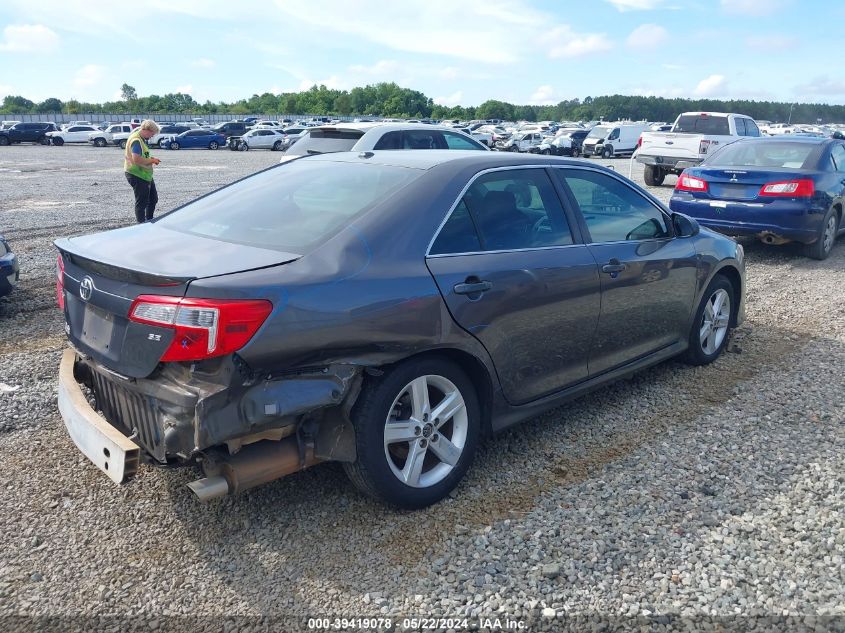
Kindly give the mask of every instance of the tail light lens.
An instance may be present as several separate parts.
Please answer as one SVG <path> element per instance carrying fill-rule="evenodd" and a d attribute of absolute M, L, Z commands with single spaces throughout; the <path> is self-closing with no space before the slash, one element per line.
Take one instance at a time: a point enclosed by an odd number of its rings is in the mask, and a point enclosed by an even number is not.
<path fill-rule="evenodd" d="M 56 296 L 58 305 L 63 312 L 65 307 L 64 292 L 64 262 L 61 253 L 57 256 L 56 273 Z"/>
<path fill-rule="evenodd" d="M 228 300 L 187 298 L 146 295 L 140 295 L 132 304 L 129 315 L 131 321 L 169 328 L 175 330 L 173 341 L 162 357 L 160 361 L 196 361 L 232 353 L 244 347 L 262 325 L 272 310 L 272 304 L 265 300 Z"/>
<path fill-rule="evenodd" d="M 638 149 L 639 148 L 642 146 L 643 138 L 641 134 L 638 138 L 637 145 Z"/>
<path fill-rule="evenodd" d="M 804 197 L 812 197 L 814 194 L 814 181 L 811 179 L 797 179 L 799 180 L 784 181 L 768 183 L 762 186 L 759 193 L 760 196 Z"/>
<path fill-rule="evenodd" d="M 686 174 L 682 173 L 678 180 L 675 189 L 677 191 L 702 192 L 708 191 L 708 185 L 706 181 Z"/>

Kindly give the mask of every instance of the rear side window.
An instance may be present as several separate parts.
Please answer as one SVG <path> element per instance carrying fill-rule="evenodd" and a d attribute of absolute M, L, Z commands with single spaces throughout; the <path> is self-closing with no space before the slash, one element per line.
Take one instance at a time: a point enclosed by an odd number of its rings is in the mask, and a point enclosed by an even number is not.
<path fill-rule="evenodd" d="M 301 254 L 334 235 L 354 219 L 420 176 L 424 171 L 373 164 L 353 164 L 340 162 L 312 161 L 305 159 L 282 164 L 235 183 L 162 217 L 157 221 L 162 226 L 175 230 L 235 243 Z"/>
<path fill-rule="evenodd" d="M 837 144 L 831 148 L 831 159 L 835 170 L 839 172 L 845 172 L 845 145 Z"/>
<path fill-rule="evenodd" d="M 761 136 L 760 132 L 758 127 L 754 121 L 750 119 L 744 119 L 746 127 L 746 136 L 757 137 Z"/>
<path fill-rule="evenodd" d="M 460 135 L 448 132 L 444 132 L 443 134 L 446 144 L 450 150 L 475 150 L 484 149 L 480 144 L 473 140 Z"/>
<path fill-rule="evenodd" d="M 299 155 L 328 153 L 350 151 L 355 144 L 363 135 L 362 131 L 349 129 L 312 129 L 291 148 L 286 153 L 290 155 Z"/>
<path fill-rule="evenodd" d="M 728 118 L 723 116 L 701 115 L 686 115 L 680 117 L 673 128 L 673 132 L 715 135 L 730 135 Z"/>

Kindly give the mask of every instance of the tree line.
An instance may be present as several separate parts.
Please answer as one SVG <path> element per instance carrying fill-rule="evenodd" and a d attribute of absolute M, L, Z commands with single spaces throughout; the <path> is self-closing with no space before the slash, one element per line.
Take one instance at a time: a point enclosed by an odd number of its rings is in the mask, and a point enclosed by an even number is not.
<path fill-rule="evenodd" d="M 234 115 L 295 113 L 313 115 L 367 116 L 409 118 L 457 119 L 461 120 L 488 119 L 540 121 L 646 120 L 672 122 L 679 113 L 686 111 L 722 111 L 743 113 L 759 120 L 811 123 L 845 122 L 845 105 L 741 100 L 693 99 L 614 95 L 565 100 L 553 105 L 518 105 L 496 100 L 488 100 L 476 107 L 438 105 L 421 92 L 401 87 L 392 81 L 345 90 L 330 89 L 323 85 L 315 85 L 306 91 L 277 94 L 265 93 L 231 103 L 207 101 L 199 104 L 189 94 L 177 93 L 139 97 L 134 87 L 123 83 L 120 100 L 102 103 L 86 103 L 72 99 L 64 101 L 54 97 L 37 103 L 20 96 L 6 96 L 0 108 L 0 114 L 55 113 L 71 114 L 84 113 L 154 113 L 229 114 Z"/>

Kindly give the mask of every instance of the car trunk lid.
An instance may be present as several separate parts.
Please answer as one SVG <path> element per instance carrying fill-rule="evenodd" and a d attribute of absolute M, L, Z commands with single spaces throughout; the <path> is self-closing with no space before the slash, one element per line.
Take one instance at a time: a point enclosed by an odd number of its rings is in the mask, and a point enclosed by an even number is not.
<path fill-rule="evenodd" d="M 67 335 L 75 347 L 106 367 L 125 376 L 142 378 L 153 372 L 175 335 L 172 329 L 131 321 L 129 315 L 131 304 L 140 295 L 184 296 L 193 279 L 218 276 L 284 264 L 299 258 L 297 254 L 226 242 L 159 227 L 154 222 L 87 236 L 61 239 L 56 242 L 63 261 L 64 309 Z"/>

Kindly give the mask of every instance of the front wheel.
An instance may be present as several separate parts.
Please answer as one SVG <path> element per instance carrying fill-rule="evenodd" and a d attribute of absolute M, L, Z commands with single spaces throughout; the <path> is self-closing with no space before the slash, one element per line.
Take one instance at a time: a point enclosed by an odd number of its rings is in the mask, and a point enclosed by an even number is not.
<path fill-rule="evenodd" d="M 121 140 L 119 144 L 121 149 L 125 149 L 127 145 L 127 140 L 123 139 L 125 140 Z"/>
<path fill-rule="evenodd" d="M 179 143 L 175 141 L 171 141 L 170 145 L 169 143 L 169 148 L 172 150 L 178 150 L 180 147 Z"/>
<path fill-rule="evenodd" d="M 96 147 L 100 147 L 101 148 L 106 146 L 106 139 L 101 137 L 99 137 L 95 139 L 94 144 Z"/>
<path fill-rule="evenodd" d="M 612 157 L 613 155 L 613 151 L 612 147 L 609 146 L 605 146 L 602 151 L 602 154 L 601 154 L 603 158 L 608 159 Z"/>
<path fill-rule="evenodd" d="M 818 239 L 814 242 L 804 246 L 805 255 L 813 259 L 822 260 L 826 259 L 831 253 L 836 237 L 838 230 L 838 217 L 835 210 L 831 207 L 824 216 Z"/>
<path fill-rule="evenodd" d="M 63 138 L 59 137 L 54 137 L 53 140 L 53 144 L 57 146 L 61 146 L 65 143 L 64 142 Z"/>
<path fill-rule="evenodd" d="M 691 365 L 704 365 L 712 362 L 721 354 L 727 343 L 732 320 L 732 302 L 735 296 L 733 286 L 727 278 L 718 274 L 707 287 L 697 311 L 689 337 L 689 347 L 685 360 Z"/>
<path fill-rule="evenodd" d="M 217 150 L 219 146 L 219 143 L 215 141 L 211 141 L 209 144 L 208 148 L 211 150 Z"/>
<path fill-rule="evenodd" d="M 407 361 L 388 370 L 380 378 L 368 378 L 351 414 L 356 436 L 357 460 L 343 466 L 355 486 L 365 493 L 390 504 L 409 509 L 426 507 L 443 499 L 461 480 L 471 464 L 477 447 L 480 430 L 480 409 L 472 382 L 460 368 L 448 361 L 436 358 Z"/>

